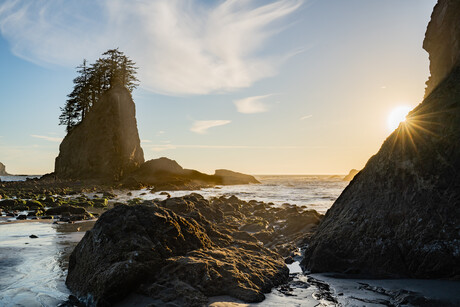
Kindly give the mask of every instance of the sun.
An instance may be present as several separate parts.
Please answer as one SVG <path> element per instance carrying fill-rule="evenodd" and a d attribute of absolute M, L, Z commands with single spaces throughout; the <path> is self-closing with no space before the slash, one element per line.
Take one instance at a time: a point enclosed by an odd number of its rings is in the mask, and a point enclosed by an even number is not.
<path fill-rule="evenodd" d="M 388 125 L 388 129 L 391 131 L 395 130 L 399 125 L 400 123 L 405 121 L 406 120 L 406 116 L 412 108 L 408 106 L 398 106 L 392 110 L 388 117 L 387 123 Z"/>

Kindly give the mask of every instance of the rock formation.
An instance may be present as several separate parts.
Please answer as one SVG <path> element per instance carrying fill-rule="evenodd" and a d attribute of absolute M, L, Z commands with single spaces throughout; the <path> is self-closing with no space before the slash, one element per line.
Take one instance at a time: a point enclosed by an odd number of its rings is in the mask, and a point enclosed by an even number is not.
<path fill-rule="evenodd" d="M 150 201 L 130 206 L 119 204 L 101 215 L 92 230 L 88 231 L 71 254 L 66 284 L 79 299 L 90 306 L 108 306 L 133 293 L 141 294 L 160 301 L 158 306 L 205 306 L 209 296 L 229 295 L 247 302 L 261 302 L 272 287 L 285 283 L 288 279 L 288 270 L 282 257 L 295 257 L 306 232 L 312 232 L 322 217 L 316 211 L 285 204 L 282 208 L 255 201 L 245 202 L 233 196 L 228 198 L 223 197 L 207 200 L 197 193 L 178 198 L 170 198 L 163 201 Z"/>
<path fill-rule="evenodd" d="M 239 173 L 227 170 L 216 170 L 214 175 L 205 174 L 195 170 L 182 168 L 176 161 L 163 157 L 162 158 L 150 160 L 146 162 L 126 180 L 127 183 L 134 181 L 146 185 L 153 185 L 155 190 L 177 190 L 198 189 L 205 186 L 224 185 L 240 184 L 261 183 L 252 176 Z"/>
<path fill-rule="evenodd" d="M 0 162 L 0 176 L 6 176 L 10 175 L 6 172 L 6 168 L 5 165 Z"/>
<path fill-rule="evenodd" d="M 253 183 L 260 183 L 259 181 L 252 176 L 228 170 L 222 169 L 218 169 L 220 170 L 216 170 L 214 176 L 222 178 L 221 180 L 223 185 L 248 184 Z"/>
<path fill-rule="evenodd" d="M 349 173 L 343 178 L 343 181 L 351 181 L 359 172 L 359 171 L 355 169 L 351 169 Z"/>
<path fill-rule="evenodd" d="M 55 175 L 60 178 L 83 179 L 97 179 L 118 180 L 126 174 L 135 170 L 144 162 L 143 150 L 140 146 L 140 142 L 135 115 L 135 105 L 128 90 L 121 86 L 114 86 L 106 92 L 94 106 L 80 124 L 73 128 L 64 139 L 60 146 L 60 152 L 55 163 Z"/>
<path fill-rule="evenodd" d="M 409 113 L 406 123 L 402 123 L 385 141 L 377 154 L 370 158 L 365 167 L 346 188 L 330 209 L 307 247 L 302 265 L 312 272 L 330 271 L 371 274 L 377 276 L 386 276 L 428 278 L 460 278 L 460 65 L 459 58 L 460 16 L 459 1 L 440 0 L 434 10 L 426 35 L 424 47 L 430 54 L 431 63 L 430 68 L 432 76 L 428 84 L 427 96 L 422 103 Z"/>
<path fill-rule="evenodd" d="M 425 96 L 428 96 L 445 77 L 449 74 L 451 70 L 460 59 L 460 24 L 459 20 L 460 2 L 456 0 L 440 0 L 435 7 L 429 24 L 423 44 L 423 48 L 429 53 L 430 65 L 430 75 L 427 85 Z"/>

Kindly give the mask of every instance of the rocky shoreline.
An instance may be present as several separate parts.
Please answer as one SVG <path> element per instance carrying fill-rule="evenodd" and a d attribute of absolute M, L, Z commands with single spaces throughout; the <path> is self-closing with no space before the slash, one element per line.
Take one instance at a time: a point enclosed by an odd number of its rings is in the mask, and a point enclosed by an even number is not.
<path fill-rule="evenodd" d="M 198 306 L 205 304 L 210 296 L 228 295 L 246 302 L 256 302 L 264 300 L 264 293 L 270 292 L 271 288 L 286 283 L 290 277 L 286 265 L 300 256 L 299 247 L 304 244 L 305 233 L 312 233 L 322 216 L 315 211 L 287 204 L 280 209 L 269 204 L 255 201 L 246 202 L 234 197 L 223 197 L 207 200 L 197 193 L 183 197 L 171 198 L 161 201 L 145 201 L 140 204 L 115 204 L 114 208 L 102 214 L 91 231 L 86 234 L 70 256 L 69 272 L 66 283 L 80 301 L 90 305 L 103 306 L 112 304 L 133 293 L 161 300 L 165 303 L 173 302 L 179 305 Z"/>
<path fill-rule="evenodd" d="M 109 305 L 133 293 L 188 306 L 201 306 L 207 302 L 209 296 L 228 295 L 246 302 L 262 302 L 265 293 L 289 280 L 289 273 L 286 264 L 300 259 L 299 248 L 305 244 L 306 234 L 312 234 L 323 215 L 302 206 L 285 204 L 280 207 L 273 204 L 256 201 L 243 201 L 234 196 L 216 198 L 208 200 L 198 194 L 150 201 L 133 198 L 125 202 L 118 202 L 112 186 L 65 180 L 52 181 L 59 184 L 52 184 L 43 180 L 29 180 L 25 182 L 9 182 L 0 184 L 0 194 L 4 199 L 0 203 L 2 214 L 18 220 L 32 219 L 52 221 L 56 223 L 67 223 L 99 217 L 93 229 L 87 233 L 71 255 L 67 285 L 81 302 L 91 305 Z M 124 267 L 129 264 L 129 271 Z"/>

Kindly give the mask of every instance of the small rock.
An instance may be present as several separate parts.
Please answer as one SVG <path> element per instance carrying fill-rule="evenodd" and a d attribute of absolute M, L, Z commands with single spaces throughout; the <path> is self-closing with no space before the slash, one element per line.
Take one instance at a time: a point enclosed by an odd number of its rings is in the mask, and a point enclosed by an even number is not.
<path fill-rule="evenodd" d="M 37 238 L 39 237 L 33 234 L 28 237 L 34 239 Z"/>
<path fill-rule="evenodd" d="M 172 196 L 167 192 L 164 191 L 159 194 L 160 195 L 164 195 L 168 197 L 166 198 L 170 198 Z"/>

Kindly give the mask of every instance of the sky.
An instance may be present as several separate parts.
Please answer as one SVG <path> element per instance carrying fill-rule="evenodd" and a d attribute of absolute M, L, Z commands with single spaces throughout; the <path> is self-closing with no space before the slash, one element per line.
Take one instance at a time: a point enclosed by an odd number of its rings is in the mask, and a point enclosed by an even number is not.
<path fill-rule="evenodd" d="M 175 160 L 184 167 L 211 173 L 216 169 L 223 168 L 253 174 L 346 174 L 351 168 L 361 169 L 391 132 L 388 126 L 388 117 L 395 108 L 402 106 L 414 107 L 421 102 L 429 72 L 428 54 L 422 49 L 422 41 L 436 0 L 272 0 L 217 0 L 85 0 L 75 1 L 53 0 L 0 0 L 0 162 L 5 164 L 10 174 L 43 174 L 53 171 L 60 142 L 65 135 L 65 127 L 59 125 L 60 110 L 72 89 L 75 69 L 85 58 L 92 63 L 106 50 L 117 47 L 137 63 L 140 86 L 133 91 L 139 133 L 146 160 L 165 156 Z"/>

